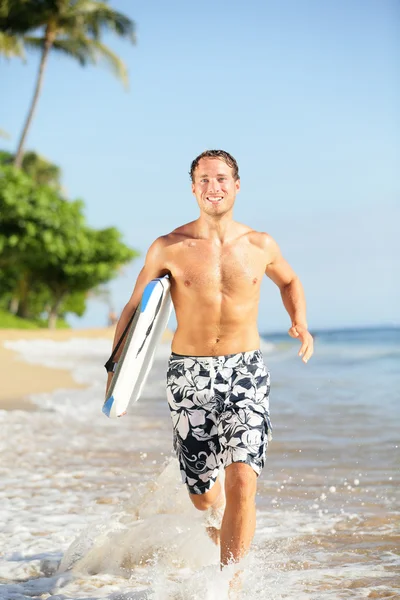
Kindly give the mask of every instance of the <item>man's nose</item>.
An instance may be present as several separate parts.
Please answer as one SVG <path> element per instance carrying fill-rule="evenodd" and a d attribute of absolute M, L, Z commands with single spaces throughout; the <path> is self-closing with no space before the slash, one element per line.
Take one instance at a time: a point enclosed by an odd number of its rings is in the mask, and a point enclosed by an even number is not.
<path fill-rule="evenodd" d="M 216 193 L 220 191 L 220 184 L 218 180 L 216 179 L 211 179 L 209 183 L 209 192 L 212 193 Z"/>

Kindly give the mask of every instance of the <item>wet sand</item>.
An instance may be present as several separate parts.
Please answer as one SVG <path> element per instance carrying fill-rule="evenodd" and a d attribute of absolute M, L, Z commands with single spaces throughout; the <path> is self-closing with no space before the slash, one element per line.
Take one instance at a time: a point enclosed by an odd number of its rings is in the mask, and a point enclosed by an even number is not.
<path fill-rule="evenodd" d="M 32 340 L 48 340 L 63 342 L 74 338 L 113 339 L 114 333 L 114 327 L 108 328 L 52 330 L 30 330 L 8 329 L 0 330 L 0 362 L 4 375 L 3 384 L 0 388 L 0 410 L 27 410 L 33 411 L 37 409 L 36 405 L 28 399 L 33 394 L 51 392 L 57 389 L 77 389 L 86 387 L 85 385 L 77 383 L 69 370 L 57 368 L 50 368 L 45 366 L 30 364 L 24 361 L 18 352 L 5 347 L 5 342 L 9 341 Z"/>
<path fill-rule="evenodd" d="M 6 341 L 37 340 L 51 340 L 57 342 L 64 342 L 75 338 L 96 339 L 110 339 L 110 346 L 114 337 L 115 327 L 105 328 L 77 329 L 52 330 L 44 329 L 35 330 L 0 329 L 0 362 L 2 371 L 6 376 L 0 389 L 0 410 L 24 410 L 33 411 L 37 409 L 36 405 L 28 399 L 30 395 L 51 392 L 57 389 L 82 389 L 86 386 L 75 381 L 70 370 L 26 363 L 18 352 L 5 347 Z M 167 330 L 163 336 L 164 340 L 171 339 L 171 332 Z"/>

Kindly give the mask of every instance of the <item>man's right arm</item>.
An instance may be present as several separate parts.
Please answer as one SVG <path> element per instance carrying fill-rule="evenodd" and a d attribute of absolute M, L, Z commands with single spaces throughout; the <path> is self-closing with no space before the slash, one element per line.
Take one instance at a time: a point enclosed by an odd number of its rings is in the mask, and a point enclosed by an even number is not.
<path fill-rule="evenodd" d="M 148 251 L 146 256 L 145 263 L 139 274 L 132 294 L 129 300 L 125 306 L 117 323 L 113 344 L 113 351 L 117 344 L 127 325 L 139 304 L 146 285 L 153 279 L 165 275 L 169 272 L 165 262 L 165 237 L 161 237 L 153 242 Z M 117 362 L 123 350 L 125 341 L 124 339 L 113 360 Z M 108 389 L 113 373 L 108 373 L 107 388 Z"/>

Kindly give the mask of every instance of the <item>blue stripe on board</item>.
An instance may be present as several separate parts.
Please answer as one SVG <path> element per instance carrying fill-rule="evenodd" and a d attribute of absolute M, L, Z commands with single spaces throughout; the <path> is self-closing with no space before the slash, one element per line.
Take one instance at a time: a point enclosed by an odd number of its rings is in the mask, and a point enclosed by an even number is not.
<path fill-rule="evenodd" d="M 140 309 L 142 313 L 143 313 L 146 308 L 147 305 L 151 295 L 153 291 L 159 280 L 160 279 L 154 279 L 147 285 L 143 293 L 141 303 Z"/>
<path fill-rule="evenodd" d="M 112 406 L 114 402 L 114 398 L 112 395 L 104 404 L 102 410 L 102 411 L 106 416 L 110 417 L 110 414 Z"/>
<path fill-rule="evenodd" d="M 168 274 L 166 276 L 158 278 L 156 278 L 149 282 L 146 287 L 143 293 L 141 301 L 140 310 L 143 313 L 146 308 L 151 295 L 157 283 L 166 277 L 168 278 Z"/>

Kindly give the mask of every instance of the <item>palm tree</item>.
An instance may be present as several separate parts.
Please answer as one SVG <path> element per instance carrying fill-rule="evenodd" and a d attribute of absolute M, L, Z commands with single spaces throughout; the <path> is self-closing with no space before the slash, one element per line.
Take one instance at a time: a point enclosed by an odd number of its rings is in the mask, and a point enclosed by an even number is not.
<path fill-rule="evenodd" d="M 123 14 L 110 8 L 106 0 L 0 0 L 0 31 L 4 37 L 13 38 L 17 48 L 25 47 L 40 51 L 41 57 L 37 79 L 32 101 L 22 132 L 15 157 L 15 166 L 21 167 L 24 151 L 24 146 L 27 135 L 41 91 L 44 75 L 50 51 L 57 51 L 74 59 L 82 65 L 95 64 L 101 59 L 127 87 L 128 79 L 127 70 L 121 59 L 102 42 L 103 33 L 110 31 L 121 37 L 128 38 L 133 44 L 135 40 L 135 29 L 134 22 Z"/>

